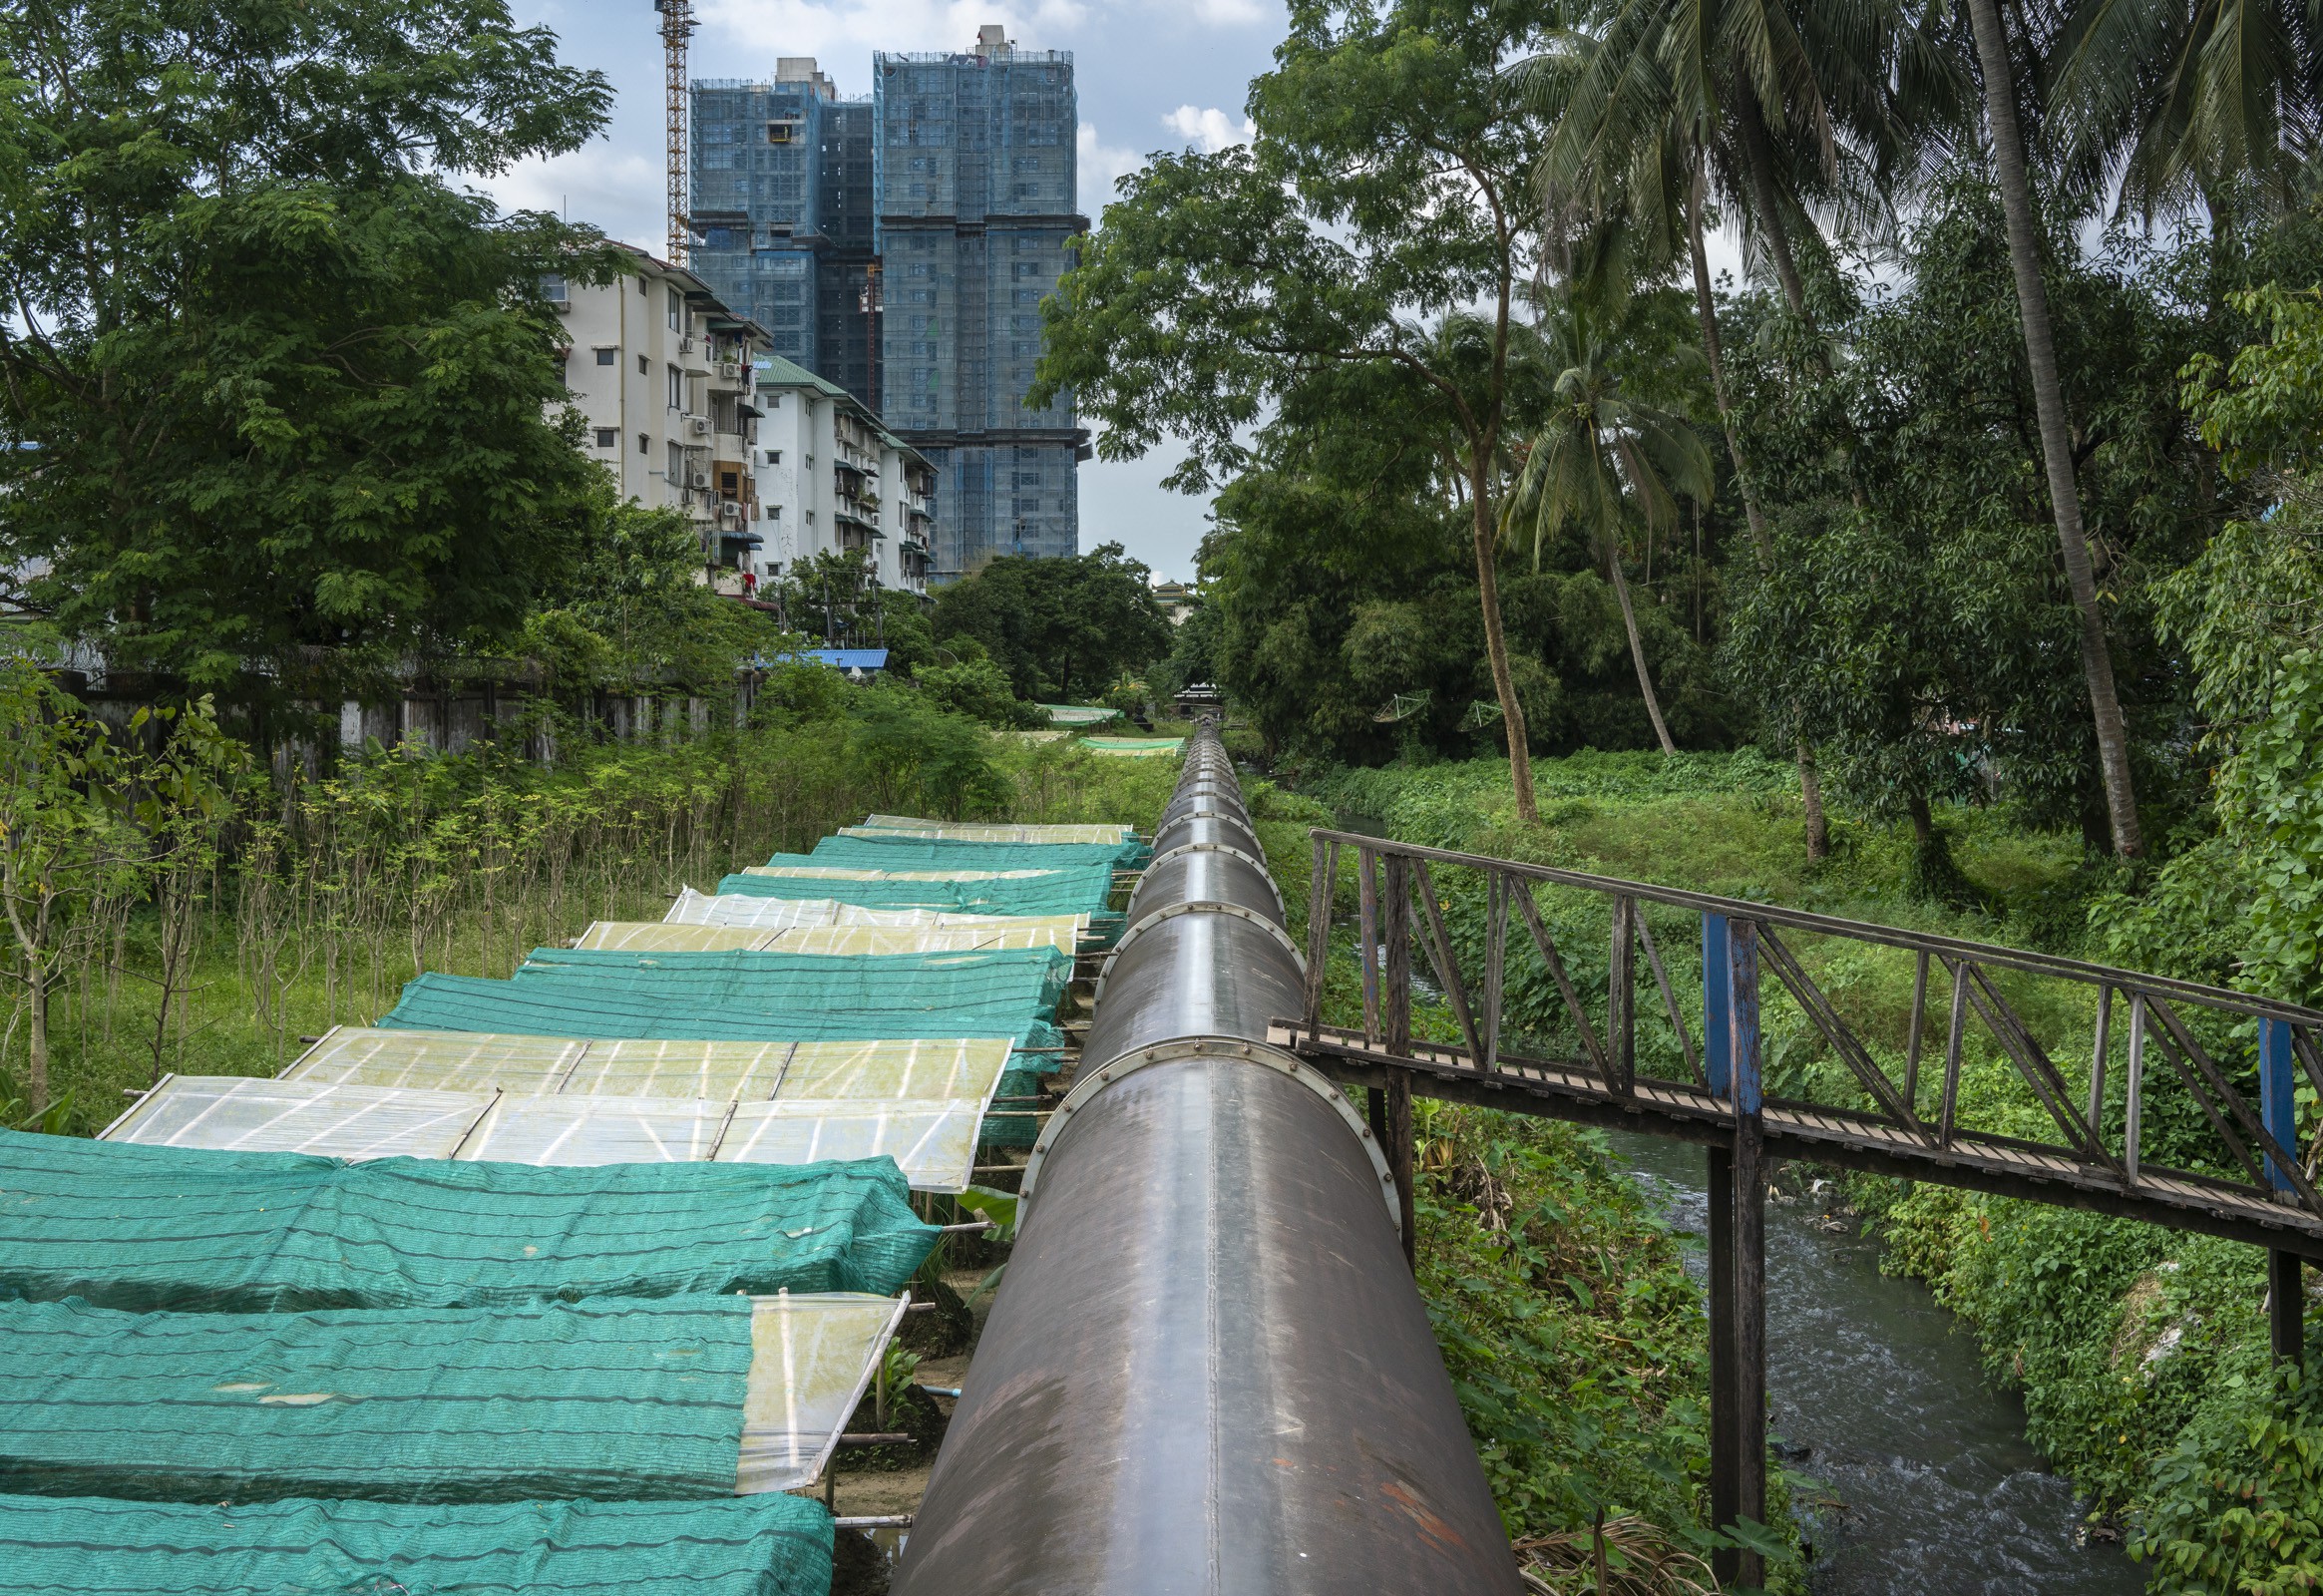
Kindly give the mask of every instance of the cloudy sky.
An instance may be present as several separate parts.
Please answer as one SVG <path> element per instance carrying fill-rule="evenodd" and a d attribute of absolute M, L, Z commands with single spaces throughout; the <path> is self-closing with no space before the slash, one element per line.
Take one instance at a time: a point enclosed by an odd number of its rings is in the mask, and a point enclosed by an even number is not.
<path fill-rule="evenodd" d="M 1000 22 L 1021 47 L 1073 51 L 1079 99 L 1078 155 L 1081 208 L 1095 218 L 1119 178 L 1155 150 L 1219 146 L 1241 137 L 1247 83 L 1267 67 L 1286 20 L 1279 0 L 1180 0 L 1167 6 L 1135 0 L 695 0 L 701 26 L 693 41 L 689 70 L 694 77 L 770 77 L 777 56 L 814 56 L 846 95 L 868 94 L 874 50 L 946 51 L 969 48 L 981 23 Z M 518 17 L 557 30 L 569 61 L 605 72 L 619 94 L 607 137 L 577 155 L 523 168 L 486 185 L 507 204 L 559 210 L 658 253 L 664 244 L 660 44 L 650 0 L 516 0 Z M 1081 468 L 1081 547 L 1117 539 L 1164 577 L 1191 579 L 1208 503 L 1162 490 L 1158 483 L 1175 458 L 1159 454 L 1131 464 L 1088 463 Z"/>

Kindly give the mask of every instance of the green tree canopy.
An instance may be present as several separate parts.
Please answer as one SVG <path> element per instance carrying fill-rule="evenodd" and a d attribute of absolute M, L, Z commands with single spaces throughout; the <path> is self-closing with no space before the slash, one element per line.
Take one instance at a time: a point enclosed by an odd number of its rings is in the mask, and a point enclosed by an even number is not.
<path fill-rule="evenodd" d="M 1000 557 L 937 595 L 933 619 L 937 639 L 973 638 L 1004 671 L 1019 696 L 1036 701 L 1067 701 L 1099 695 L 1125 671 L 1138 671 L 1170 651 L 1172 630 L 1151 590 L 1149 568 L 1127 557 L 1121 545 L 1108 542 L 1087 555 L 1066 559 Z"/>
<path fill-rule="evenodd" d="M 1034 402 L 1069 386 L 1103 427 L 1098 448 L 1110 458 L 1134 457 L 1174 436 L 1190 448 L 1169 482 L 1192 492 L 1250 460 L 1248 429 L 1274 410 L 1297 417 L 1346 379 L 1396 389 L 1411 433 L 1436 455 L 1468 521 L 1485 657 L 1509 744 L 1519 813 L 1534 813 L 1522 704 L 1505 645 L 1496 576 L 1494 515 L 1508 407 L 1508 345 L 1520 290 L 1539 262 L 1539 210 L 1526 188 L 1546 135 L 1541 118 L 1505 77 L 1509 66 L 1539 49 L 1566 11 L 1542 0 L 1404 0 L 1351 6 L 1296 0 L 1274 70 L 1253 81 L 1249 102 L 1257 140 L 1216 154 L 1162 155 L 1130 179 L 1045 311 L 1048 337 Z M 1446 314 L 1476 305 L 1483 338 L 1438 339 Z"/>
<path fill-rule="evenodd" d="M 547 31 L 516 28 L 500 0 L 29 0 L 0 19 L 0 567 L 35 563 L 21 598 L 75 634 L 100 638 L 112 660 L 245 693 L 300 684 L 301 664 L 507 638 L 585 534 L 593 475 L 566 430 L 563 330 L 537 286 L 548 271 L 602 278 L 614 260 L 590 235 L 538 214 L 505 216 L 446 178 L 578 148 L 601 123 L 611 95 L 600 77 L 560 66 Z"/>

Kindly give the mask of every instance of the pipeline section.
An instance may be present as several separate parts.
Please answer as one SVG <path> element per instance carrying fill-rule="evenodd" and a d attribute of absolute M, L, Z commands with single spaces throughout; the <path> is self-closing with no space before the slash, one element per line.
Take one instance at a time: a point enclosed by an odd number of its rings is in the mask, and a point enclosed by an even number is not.
<path fill-rule="evenodd" d="M 1031 1154 L 1021 1230 L 895 1579 L 899 1596 L 1514 1596 L 1517 1568 L 1400 1247 L 1390 1177 L 1379 1149 L 1342 1091 L 1310 1066 L 1265 1044 L 1270 1020 L 1302 1012 L 1305 971 L 1230 762 L 1212 727 L 1197 734 L 1101 983 L 1075 1082 Z"/>

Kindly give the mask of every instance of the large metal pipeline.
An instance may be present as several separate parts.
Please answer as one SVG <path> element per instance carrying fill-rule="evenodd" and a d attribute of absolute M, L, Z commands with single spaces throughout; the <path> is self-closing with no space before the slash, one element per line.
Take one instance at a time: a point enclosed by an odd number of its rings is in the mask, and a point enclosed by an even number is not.
<path fill-rule="evenodd" d="M 1187 840 L 1148 869 L 1102 982 L 1076 1081 L 1032 1154 L 1022 1226 L 896 1577 L 899 1596 L 1500 1596 L 1520 1590 L 1515 1564 L 1399 1246 L 1387 1166 L 1344 1093 L 1305 1064 L 1264 1044 L 1269 1020 L 1301 1010 L 1303 972 L 1224 751 L 1207 727 L 1195 740 L 1170 813 L 1229 821 L 1254 846 Z"/>

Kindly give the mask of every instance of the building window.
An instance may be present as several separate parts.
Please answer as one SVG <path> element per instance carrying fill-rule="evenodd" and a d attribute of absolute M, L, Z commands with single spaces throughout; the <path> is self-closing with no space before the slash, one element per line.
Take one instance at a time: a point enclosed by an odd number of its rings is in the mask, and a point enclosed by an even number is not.
<path fill-rule="evenodd" d="M 617 447 L 618 439 L 617 428 L 594 428 L 595 445 L 599 448 L 606 449 Z"/>
<path fill-rule="evenodd" d="M 682 331 L 681 321 L 683 304 L 679 291 L 672 287 L 666 290 L 667 300 L 667 324 L 669 331 Z"/>
<path fill-rule="evenodd" d="M 638 375 L 643 376 L 649 375 L 649 365 L 648 358 L 640 353 L 637 357 Z"/>
<path fill-rule="evenodd" d="M 640 454 L 650 454 L 650 436 L 644 433 L 639 433 L 636 437 Z"/>
<path fill-rule="evenodd" d="M 617 359 L 617 348 L 607 346 L 594 348 L 595 364 L 601 367 L 613 366 Z"/>
<path fill-rule="evenodd" d="M 682 411 L 684 404 L 684 377 L 679 367 L 670 364 L 666 369 L 667 407 L 672 410 Z"/>
<path fill-rule="evenodd" d="M 566 276 L 558 273 L 543 274 L 540 280 L 540 290 L 543 297 L 553 303 L 568 301 L 569 294 Z"/>

